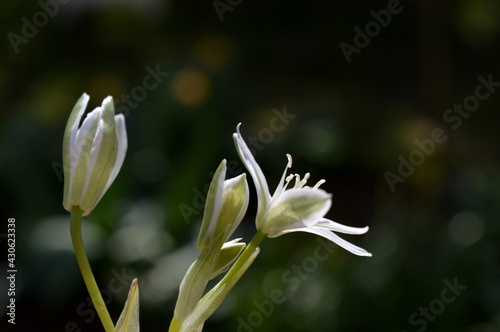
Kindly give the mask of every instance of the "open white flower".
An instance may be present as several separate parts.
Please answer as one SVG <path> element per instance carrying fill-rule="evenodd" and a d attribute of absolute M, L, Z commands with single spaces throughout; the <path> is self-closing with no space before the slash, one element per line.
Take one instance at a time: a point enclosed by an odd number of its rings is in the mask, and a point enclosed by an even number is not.
<path fill-rule="evenodd" d="M 115 115 L 113 99 L 110 95 L 104 99 L 101 106 L 88 113 L 80 128 L 78 128 L 89 100 L 89 96 L 85 92 L 76 103 L 71 113 L 65 129 L 63 144 L 64 194 L 63 201 L 64 208 L 71 212 L 73 206 L 78 206 L 83 212 L 83 216 L 88 215 L 95 207 L 116 177 L 123 163 L 127 148 L 127 137 L 124 118 L 123 114 Z"/>
<path fill-rule="evenodd" d="M 354 254 L 361 256 L 371 256 L 371 253 L 344 240 L 331 231 L 349 234 L 363 234 L 368 231 L 368 227 L 359 228 L 346 226 L 324 218 L 331 206 L 331 195 L 318 187 L 325 181 L 321 180 L 312 188 L 305 185 L 310 175 L 306 174 L 302 180 L 298 174 L 287 176 L 287 169 L 292 166 L 291 156 L 287 155 L 288 163 L 278 186 L 271 197 L 267 182 L 263 173 L 241 135 L 239 128 L 241 123 L 237 127 L 237 132 L 233 134 L 236 148 L 240 157 L 254 181 L 256 187 L 258 199 L 258 207 L 256 221 L 257 230 L 272 238 L 293 232 L 307 232 L 321 236 L 333 242 Z M 296 182 L 292 188 L 287 188 L 293 178 Z"/>

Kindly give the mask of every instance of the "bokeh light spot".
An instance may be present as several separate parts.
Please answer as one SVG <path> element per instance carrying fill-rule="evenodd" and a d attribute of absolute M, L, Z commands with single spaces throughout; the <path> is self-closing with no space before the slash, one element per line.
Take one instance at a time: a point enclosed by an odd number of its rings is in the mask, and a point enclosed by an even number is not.
<path fill-rule="evenodd" d="M 194 108 L 203 105 L 209 98 L 211 91 L 211 83 L 206 74 L 199 70 L 191 68 L 192 69 L 184 69 L 179 71 L 174 77 L 171 86 L 171 91 L 175 99 L 181 104 L 185 106 Z"/>
<path fill-rule="evenodd" d="M 479 240 L 483 235 L 483 223 L 481 219 L 475 214 L 471 212 L 467 211 L 462 211 L 454 216 L 450 221 L 448 225 L 448 233 L 451 240 L 455 243 L 462 246 L 468 246 L 473 244 Z"/>
<path fill-rule="evenodd" d="M 298 148 L 302 156 L 315 163 L 327 166 L 330 166 L 344 157 L 345 142 L 338 128 L 335 128 L 335 124 L 326 119 L 321 119 L 321 120 L 309 122 L 302 127 L 299 133 Z"/>
<path fill-rule="evenodd" d="M 203 64 L 210 69 L 216 71 L 220 70 L 227 66 L 231 60 L 233 56 L 233 45 L 228 39 L 223 36 L 217 35 L 209 35 L 201 39 L 196 46 L 195 51 L 195 56 L 199 63 Z"/>

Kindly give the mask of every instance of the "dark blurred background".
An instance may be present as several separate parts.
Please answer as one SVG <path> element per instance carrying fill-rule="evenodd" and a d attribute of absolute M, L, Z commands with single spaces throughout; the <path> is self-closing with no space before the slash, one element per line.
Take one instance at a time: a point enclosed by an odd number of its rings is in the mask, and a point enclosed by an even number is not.
<path fill-rule="evenodd" d="M 323 188 L 333 194 L 333 207 L 326 217 L 351 226 L 371 226 L 367 235 L 343 237 L 373 253 L 373 258 L 358 257 L 336 247 L 323 262 L 316 259 L 317 237 L 302 232 L 264 241 L 260 257 L 205 326 L 206 331 L 443 331 L 491 332 L 500 330 L 500 166 L 499 162 L 500 62 L 500 4 L 497 0 L 306 2 L 111 0 L 1 1 L 0 60 L 0 174 L 2 203 L 0 305 L 1 331 L 101 331 L 102 327 L 91 311 L 69 238 L 69 214 L 62 207 L 61 149 L 64 127 L 73 105 L 84 91 L 90 94 L 89 110 L 99 105 L 106 95 L 114 96 L 117 110 L 125 114 L 129 143 L 126 159 L 117 179 L 92 214 L 83 220 L 84 239 L 93 270 L 115 321 L 120 314 L 132 277 L 139 277 L 142 331 L 167 331 L 180 280 L 197 253 L 195 243 L 201 219 L 200 201 L 213 172 L 224 157 L 236 165 L 230 176 L 243 172 L 231 139 L 237 123 L 242 122 L 243 137 L 253 137 L 257 158 L 273 190 L 286 164 L 286 152 L 294 157 L 293 173 L 311 173 L 311 184 L 326 178 Z M 16 218 L 16 325 L 7 324 L 6 233 L 7 218 Z M 250 178 L 251 206 L 237 234 L 248 242 L 254 232 L 256 197 Z M 429 143 L 434 131 L 441 129 L 444 142 Z M 269 304 L 273 294 L 282 294 L 280 303 Z M 415 141 L 426 143 L 423 153 Z"/>

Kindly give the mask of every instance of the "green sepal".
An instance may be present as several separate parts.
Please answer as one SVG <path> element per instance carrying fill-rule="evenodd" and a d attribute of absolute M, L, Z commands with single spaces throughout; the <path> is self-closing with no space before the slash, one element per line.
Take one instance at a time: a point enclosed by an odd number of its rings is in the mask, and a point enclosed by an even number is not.
<path fill-rule="evenodd" d="M 132 282 L 124 308 L 117 322 L 115 332 L 140 332 L 139 315 L 139 291 L 137 277 Z"/>
<path fill-rule="evenodd" d="M 213 269 L 210 279 L 212 279 L 223 273 L 227 271 L 247 245 L 245 243 L 239 242 L 242 238 L 238 238 L 228 242 L 224 243 L 220 251 L 218 259 Z"/>

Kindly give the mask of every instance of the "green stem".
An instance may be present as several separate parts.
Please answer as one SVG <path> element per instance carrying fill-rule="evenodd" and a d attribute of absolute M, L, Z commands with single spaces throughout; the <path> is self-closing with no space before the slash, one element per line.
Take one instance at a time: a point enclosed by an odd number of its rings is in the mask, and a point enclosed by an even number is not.
<path fill-rule="evenodd" d="M 90 267 L 90 265 L 86 255 L 81 233 L 81 226 L 82 210 L 77 206 L 73 206 L 71 214 L 70 228 L 71 236 L 78 264 L 83 278 L 95 308 L 104 327 L 106 332 L 114 332 L 115 328 L 102 297 Z"/>
<path fill-rule="evenodd" d="M 209 293 L 208 292 L 202 300 L 208 295 L 226 284 L 228 287 L 223 290 L 226 295 L 234 285 L 240 279 L 241 275 L 245 271 L 239 271 L 243 268 L 245 268 L 245 262 L 247 262 L 260 244 L 267 236 L 259 231 L 258 230 L 251 241 L 233 264 L 230 270 L 226 274 Z M 169 332 L 179 332 L 185 330 L 184 322 L 177 319 L 174 316 L 169 327 Z M 217 305 L 211 311 L 207 313 L 207 318 L 211 315 L 212 311 L 216 309 Z"/>
<path fill-rule="evenodd" d="M 244 264 L 260 244 L 267 236 L 259 231 L 257 232 L 241 254 L 238 258 L 234 263 L 231 268 L 221 280 L 218 284 L 222 285 L 228 282 L 227 281 L 232 279 L 238 272 L 238 271 Z"/>

